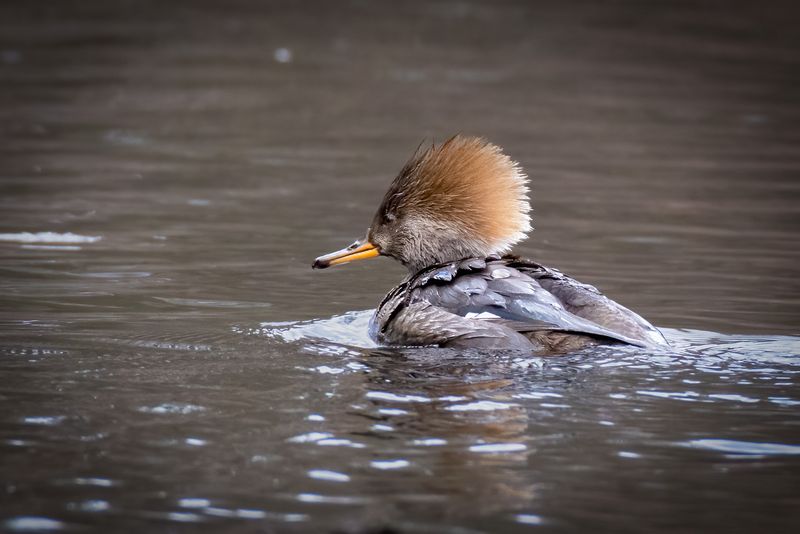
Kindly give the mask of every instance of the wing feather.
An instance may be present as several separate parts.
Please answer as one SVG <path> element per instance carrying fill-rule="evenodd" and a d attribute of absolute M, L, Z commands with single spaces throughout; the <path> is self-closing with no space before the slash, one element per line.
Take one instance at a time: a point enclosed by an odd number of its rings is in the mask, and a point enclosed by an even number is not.
<path fill-rule="evenodd" d="M 462 317 L 471 314 L 491 313 L 504 320 L 497 323 L 521 332 L 529 333 L 541 330 L 556 330 L 577 334 L 602 337 L 640 346 L 645 345 L 639 340 L 604 327 L 570 312 L 555 295 L 544 289 L 538 281 L 524 273 L 504 265 L 498 274 L 499 268 L 492 268 L 460 274 L 449 284 L 430 284 L 418 289 L 419 298 L 451 313 Z M 481 320 L 492 322 L 491 318 Z"/>

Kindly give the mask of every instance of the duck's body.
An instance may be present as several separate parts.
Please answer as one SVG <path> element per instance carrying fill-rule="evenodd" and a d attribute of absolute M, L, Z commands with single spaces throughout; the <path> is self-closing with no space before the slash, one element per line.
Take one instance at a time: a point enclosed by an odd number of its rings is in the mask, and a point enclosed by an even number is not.
<path fill-rule="evenodd" d="M 376 341 L 384 345 L 470 347 L 496 349 L 520 349 L 539 355 L 563 353 L 593 344 L 622 343 L 639 346 L 667 346 L 667 342 L 658 330 L 638 315 L 604 296 L 597 289 L 532 261 L 513 256 L 499 256 L 530 231 L 526 176 L 499 148 L 480 139 L 457 137 L 412 158 L 393 182 L 365 238 L 341 250 L 316 259 L 315 269 L 382 255 L 394 257 L 409 268 L 409 276 L 383 298 L 372 319 L 369 332 Z"/>
<path fill-rule="evenodd" d="M 589 345 L 604 343 L 624 343 L 639 346 L 667 345 L 659 331 L 637 314 L 602 295 L 595 287 L 583 284 L 557 271 L 518 257 L 508 256 L 501 258 L 495 256 L 484 259 L 474 258 L 431 266 L 409 277 L 387 294 L 378 307 L 370 323 L 370 334 L 378 343 L 390 345 L 426 345 L 504 349 L 522 349 L 537 354 L 553 354 L 567 352 Z"/>

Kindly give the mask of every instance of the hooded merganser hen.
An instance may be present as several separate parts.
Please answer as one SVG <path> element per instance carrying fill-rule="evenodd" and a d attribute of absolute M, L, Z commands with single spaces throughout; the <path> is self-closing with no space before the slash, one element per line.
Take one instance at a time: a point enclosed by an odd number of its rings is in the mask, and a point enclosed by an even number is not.
<path fill-rule="evenodd" d="M 383 298 L 370 321 L 370 335 L 379 343 L 387 345 L 469 347 L 525 350 L 540 355 L 561 353 L 598 343 L 623 343 L 645 347 L 669 345 L 661 333 L 643 318 L 601 294 L 595 287 L 581 283 L 555 270 L 516 256 L 504 255 L 531 230 L 527 178 L 518 164 L 505 155 L 499 147 L 479 138 L 456 136 L 444 143 L 414 154 L 390 186 L 364 238 L 343 249 L 317 258 L 312 266 L 319 269 L 381 255 L 395 258 L 409 269 L 409 275 Z"/>

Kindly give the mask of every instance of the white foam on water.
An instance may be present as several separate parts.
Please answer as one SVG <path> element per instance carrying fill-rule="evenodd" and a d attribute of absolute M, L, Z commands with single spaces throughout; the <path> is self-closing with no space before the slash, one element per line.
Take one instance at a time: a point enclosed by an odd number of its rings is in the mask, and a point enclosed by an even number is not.
<path fill-rule="evenodd" d="M 350 312 L 327 319 L 295 322 L 269 322 L 261 323 L 259 328 L 253 333 L 280 340 L 287 343 L 301 341 L 320 341 L 360 348 L 374 348 L 378 346 L 368 335 L 368 326 L 373 310 L 365 310 L 361 311 Z"/>

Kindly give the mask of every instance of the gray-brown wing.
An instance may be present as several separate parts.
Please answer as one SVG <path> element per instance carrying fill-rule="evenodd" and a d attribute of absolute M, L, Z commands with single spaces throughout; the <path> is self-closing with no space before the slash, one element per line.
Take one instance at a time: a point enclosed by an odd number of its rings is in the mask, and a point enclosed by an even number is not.
<path fill-rule="evenodd" d="M 579 282 L 556 270 L 548 268 L 520 259 L 516 259 L 507 264 L 536 280 L 540 286 L 556 298 L 570 313 L 627 337 L 637 339 L 649 344 L 667 346 L 668 343 L 659 330 L 633 311 L 608 298 L 593 286 Z"/>
<path fill-rule="evenodd" d="M 534 332 L 538 330 L 557 330 L 606 338 L 644 347 L 647 341 L 611 329 L 573 313 L 552 293 L 543 287 L 536 279 L 501 261 L 492 261 L 483 268 L 456 272 L 450 280 L 439 283 L 434 279 L 415 289 L 415 300 L 422 300 L 455 315 L 469 318 L 478 315 L 486 323 L 492 323 L 491 315 L 498 318 L 499 322 L 520 332 Z"/>

